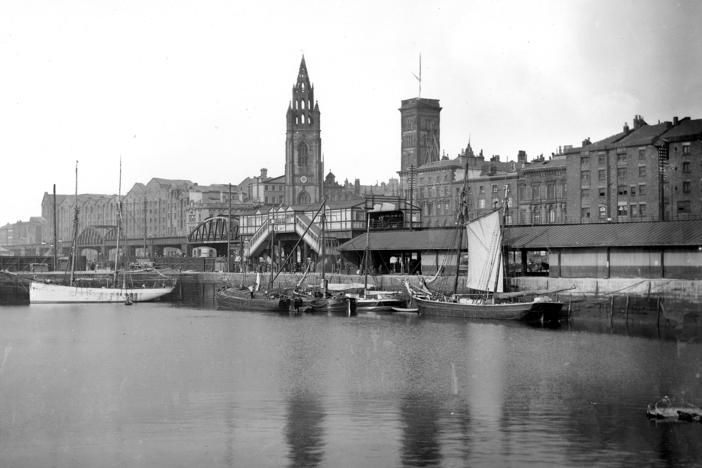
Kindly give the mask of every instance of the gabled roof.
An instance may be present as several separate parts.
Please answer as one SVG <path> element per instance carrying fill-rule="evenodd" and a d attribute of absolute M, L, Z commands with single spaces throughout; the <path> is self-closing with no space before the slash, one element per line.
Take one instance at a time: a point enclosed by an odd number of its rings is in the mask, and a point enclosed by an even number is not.
<path fill-rule="evenodd" d="M 609 146 L 616 142 L 628 134 L 625 132 L 621 132 L 616 134 L 615 134 L 603 139 L 588 145 L 582 147 L 582 150 L 589 150 L 587 151 L 604 149 Z"/>
<path fill-rule="evenodd" d="M 666 132 L 660 136 L 660 139 L 670 142 L 702 138 L 702 119 L 695 119 L 693 120 L 686 118 L 676 125 L 672 127 Z"/>
<path fill-rule="evenodd" d="M 632 131 L 628 135 L 617 141 L 615 146 L 621 147 L 622 146 L 642 146 L 651 144 L 655 139 L 669 128 L 669 124 L 663 123 L 652 125 L 644 125 Z"/>

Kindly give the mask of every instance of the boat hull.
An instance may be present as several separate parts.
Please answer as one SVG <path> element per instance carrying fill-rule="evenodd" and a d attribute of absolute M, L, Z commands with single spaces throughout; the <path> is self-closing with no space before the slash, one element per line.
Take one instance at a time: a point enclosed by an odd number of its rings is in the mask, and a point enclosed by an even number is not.
<path fill-rule="evenodd" d="M 29 293 L 30 303 L 116 303 L 128 301 L 137 302 L 152 301 L 173 292 L 174 286 L 155 288 L 106 288 L 84 287 L 44 283 L 33 281 L 30 286 Z"/>
<path fill-rule="evenodd" d="M 393 312 L 395 308 L 401 308 L 405 306 L 406 302 L 402 299 L 386 298 L 356 298 L 356 310 L 360 312 Z"/>
<path fill-rule="evenodd" d="M 309 302 L 306 312 L 308 313 L 335 316 L 349 316 L 356 315 L 356 299 L 347 297 L 331 297 L 327 298 L 316 298 Z"/>
<path fill-rule="evenodd" d="M 290 298 L 284 296 L 271 298 L 263 296 L 252 296 L 249 290 L 245 289 L 241 289 L 227 288 L 216 293 L 216 302 L 217 308 L 223 310 L 264 312 L 289 313 L 291 302 Z"/>
<path fill-rule="evenodd" d="M 420 315 L 464 318 L 471 319 L 502 320 L 537 320 L 538 311 L 532 311 L 533 302 L 522 302 L 485 304 L 474 304 L 440 301 L 414 297 Z"/>

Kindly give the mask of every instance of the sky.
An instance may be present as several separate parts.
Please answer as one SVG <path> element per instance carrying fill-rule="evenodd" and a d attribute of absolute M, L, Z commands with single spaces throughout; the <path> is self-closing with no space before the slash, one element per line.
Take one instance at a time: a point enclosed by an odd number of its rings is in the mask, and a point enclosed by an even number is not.
<path fill-rule="evenodd" d="M 418 60 L 422 57 L 422 97 L 441 100 L 441 150 L 453 159 L 470 141 L 474 150 L 513 161 L 521 149 L 531 158 L 556 152 L 561 145 L 578 145 L 588 136 L 594 141 L 618 132 L 639 113 L 650 123 L 686 116 L 702 119 L 702 35 L 697 33 L 702 16 L 702 2 L 638 0 L 471 1 L 289 1 L 125 0 L 121 1 L 3 0 L 0 11 L 0 225 L 40 215 L 42 195 L 56 184 L 58 194 L 74 192 L 75 161 L 79 161 L 79 193 L 117 193 L 122 158 L 122 193 L 155 177 L 190 180 L 200 184 L 237 183 L 267 167 L 269 176 L 283 175 L 285 156 L 285 115 L 303 53 L 321 112 L 322 144 L 326 170 L 334 173 L 339 181 L 359 179 L 365 185 L 395 178 L 400 167 L 400 100 L 418 96 Z"/>

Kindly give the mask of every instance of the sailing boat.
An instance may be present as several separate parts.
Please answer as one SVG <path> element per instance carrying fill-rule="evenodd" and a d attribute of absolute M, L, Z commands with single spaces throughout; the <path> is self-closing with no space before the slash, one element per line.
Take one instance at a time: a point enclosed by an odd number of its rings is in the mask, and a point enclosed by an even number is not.
<path fill-rule="evenodd" d="M 418 307 L 420 314 L 446 316 L 476 319 L 511 320 L 551 320 L 558 315 L 564 305 L 560 302 L 552 301 L 549 296 L 538 296 L 528 302 L 509 302 L 506 297 L 515 297 L 515 293 L 507 293 L 500 297 L 503 292 L 504 274 L 502 221 L 503 213 L 500 208 L 465 224 L 466 210 L 467 178 L 465 176 L 458 216 L 459 231 L 456 255 L 456 270 L 452 295 L 447 297 L 431 292 L 425 286 L 420 292 L 405 282 L 405 286 Z M 480 293 L 471 295 L 458 295 L 457 290 L 464 225 L 466 230 L 469 262 L 466 286 Z M 529 293 L 521 293 L 516 296 L 524 296 Z"/>
<path fill-rule="evenodd" d="M 391 312 L 396 309 L 403 310 L 403 306 L 406 305 L 404 300 L 397 291 L 373 291 L 368 289 L 368 271 L 369 267 L 368 263 L 370 254 L 369 244 L 370 230 L 370 215 L 367 219 L 366 242 L 363 259 L 364 275 L 364 286 L 363 291 L 359 294 L 347 294 L 347 296 L 352 297 L 356 300 L 356 307 L 357 311 L 372 312 Z"/>
<path fill-rule="evenodd" d="M 274 268 L 273 255 L 275 231 L 275 225 L 271 223 L 272 227 L 269 244 L 271 260 L 270 277 L 267 291 L 260 293 L 260 273 L 257 273 L 255 284 L 247 287 L 241 286 L 237 288 L 233 287 L 227 287 L 219 290 L 216 294 L 216 304 L 218 309 L 237 311 L 254 311 L 267 312 L 288 313 L 291 305 L 291 299 L 289 295 L 280 293 L 273 292 L 274 276 Z"/>
<path fill-rule="evenodd" d="M 331 294 L 328 289 L 328 283 L 325 277 L 326 263 L 326 244 L 325 235 L 326 215 L 322 211 L 321 220 L 321 234 L 320 238 L 321 248 L 321 281 L 320 290 L 313 292 L 313 297 L 308 306 L 306 312 L 319 314 L 349 316 L 356 315 L 356 299 L 343 294 Z M 322 206 L 323 209 L 326 203 L 326 199 Z"/>
<path fill-rule="evenodd" d="M 157 285 L 138 287 L 127 287 L 124 273 L 121 287 L 116 288 L 119 264 L 119 244 L 121 220 L 121 160 L 120 162 L 120 182 L 118 198 L 117 223 L 117 246 L 115 260 L 115 273 L 112 287 L 84 287 L 75 281 L 75 270 L 78 230 L 78 218 L 79 214 L 78 203 L 78 165 L 76 161 L 75 203 L 74 210 L 72 250 L 70 276 L 68 285 L 42 282 L 34 279 L 30 284 L 29 297 L 30 303 L 116 303 L 123 302 L 127 304 L 134 302 L 141 302 L 153 300 L 166 295 L 173 291 L 175 285 L 168 278 Z"/>

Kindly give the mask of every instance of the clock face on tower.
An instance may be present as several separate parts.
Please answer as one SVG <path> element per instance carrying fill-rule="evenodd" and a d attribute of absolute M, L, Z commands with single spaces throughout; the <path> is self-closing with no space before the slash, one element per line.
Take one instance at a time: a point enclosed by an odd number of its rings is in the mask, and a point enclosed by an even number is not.
<path fill-rule="evenodd" d="M 305 183 L 307 183 L 308 178 L 304 175 L 300 177 L 300 182 L 304 184 Z"/>

